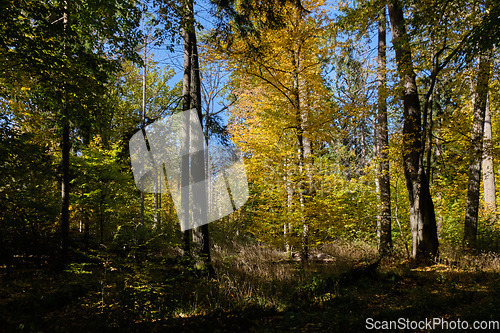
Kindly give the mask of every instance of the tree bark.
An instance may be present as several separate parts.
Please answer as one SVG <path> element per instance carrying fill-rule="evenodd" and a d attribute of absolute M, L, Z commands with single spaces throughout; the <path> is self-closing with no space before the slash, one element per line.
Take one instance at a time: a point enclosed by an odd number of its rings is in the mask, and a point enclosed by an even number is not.
<path fill-rule="evenodd" d="M 291 234 L 292 234 L 291 223 L 293 208 L 293 200 L 294 190 L 292 180 L 292 172 L 291 167 L 292 163 L 288 160 L 285 164 L 285 186 L 287 194 L 287 201 L 288 219 L 284 221 L 284 229 L 285 249 L 288 256 L 291 257 L 292 248 L 292 244 L 290 244 Z"/>
<path fill-rule="evenodd" d="M 476 249 L 477 243 L 477 232 L 481 175 L 481 168 L 483 149 L 483 140 L 485 121 L 486 106 L 488 91 L 491 68 L 491 62 L 489 54 L 482 54 L 479 58 L 475 95 L 473 106 L 473 123 L 470 148 L 469 167 L 469 176 L 467 196 L 463 244 L 465 249 L 472 250 Z"/>
<path fill-rule="evenodd" d="M 184 8 L 185 12 L 184 23 L 185 66 L 187 57 L 189 71 L 184 70 L 184 78 L 189 75 L 189 109 L 196 109 L 201 127 L 203 118 L 201 107 L 201 83 L 200 78 L 196 34 L 194 24 L 193 0 L 186 0 Z M 211 261 L 208 224 L 204 224 L 194 230 L 193 235 L 194 240 L 198 245 L 200 251 L 200 255 L 209 273 L 213 273 L 213 269 L 211 265 Z M 194 219 L 206 220 L 206 215 L 208 211 L 207 202 L 207 195 L 206 191 L 197 191 L 193 193 L 193 203 L 192 210 Z M 196 167 L 191 169 L 193 179 L 200 179 L 200 177 L 206 178 L 207 174 L 207 170 L 205 170 L 205 154 L 193 154 L 191 157 L 191 165 Z"/>
<path fill-rule="evenodd" d="M 386 99 L 387 95 L 386 82 L 386 12 L 385 7 L 379 12 L 378 31 L 378 79 L 379 83 L 378 90 L 378 120 L 376 128 L 377 138 L 376 146 L 379 160 L 378 173 L 378 183 L 380 191 L 380 199 L 379 212 L 377 221 L 379 238 L 379 244 L 378 249 L 380 255 L 385 255 L 391 250 L 392 246 L 391 221 L 391 201 L 390 186 L 389 165 L 388 152 L 389 146 L 388 129 L 387 106 Z"/>
<path fill-rule="evenodd" d="M 68 95 L 66 91 L 66 85 L 65 83 L 63 89 L 64 101 L 64 105 L 61 119 L 62 127 L 61 147 L 62 153 L 62 166 L 61 193 L 61 224 L 62 246 L 62 261 L 66 260 L 68 254 L 69 242 L 69 213 L 70 191 L 70 174 L 69 170 L 70 166 L 70 151 L 71 147 L 70 142 L 70 135 L 69 114 Z M 66 39 L 66 28 L 68 20 L 67 7 L 66 1 L 64 4 L 64 8 L 63 19 L 64 25 L 63 27 L 64 39 Z M 66 58 L 66 46 L 64 41 L 64 58 Z"/>
<path fill-rule="evenodd" d="M 61 196 L 61 220 L 62 242 L 62 247 L 63 255 L 64 257 L 67 253 L 69 245 L 69 207 L 70 185 L 69 164 L 70 166 L 70 137 L 69 135 L 70 131 L 67 119 L 63 119 L 62 140 L 61 149 L 62 147 L 62 173 Z M 67 116 L 62 116 L 65 118 Z"/>
<path fill-rule="evenodd" d="M 84 247 L 85 249 L 89 249 L 90 228 L 90 224 L 89 217 L 87 213 L 84 213 L 84 217 L 83 215 L 84 221 Z"/>
<path fill-rule="evenodd" d="M 422 161 L 423 152 L 421 120 L 421 112 L 415 74 L 413 68 L 411 49 L 409 43 L 409 37 L 406 30 L 401 2 L 394 0 L 388 6 L 394 47 L 396 55 L 397 68 L 403 88 L 404 123 L 403 128 L 403 156 L 404 170 L 409 200 L 410 212 L 410 222 L 412 234 L 412 256 L 415 261 L 427 260 L 438 254 L 438 243 L 435 213 L 427 177 L 426 177 Z"/>
<path fill-rule="evenodd" d="M 180 222 L 185 230 L 183 236 L 183 246 L 185 255 L 190 256 L 191 230 L 185 228 L 189 228 L 189 213 L 190 209 L 189 188 L 189 149 L 190 135 L 189 126 L 185 126 L 189 123 L 189 114 L 185 113 L 183 115 L 183 121 L 181 144 L 182 163 L 181 168 L 181 202 L 182 210 Z M 183 110 L 185 111 L 190 109 L 191 101 L 190 86 L 191 88 L 191 47 L 190 36 L 187 23 L 186 22 L 183 28 L 184 50 L 184 65 L 183 88 Z"/>
<path fill-rule="evenodd" d="M 307 135 L 307 124 L 308 118 L 307 111 L 302 109 L 301 105 L 299 84 L 300 56 L 299 52 L 294 50 L 292 53 L 292 64 L 295 69 L 293 75 L 293 81 L 292 98 L 295 110 L 297 136 L 298 150 L 299 188 L 299 200 L 301 212 L 302 224 L 302 244 L 301 255 L 303 262 L 307 262 L 309 254 L 308 235 L 309 231 L 307 218 L 305 215 L 305 206 L 306 200 L 305 196 L 309 194 L 309 189 L 306 185 L 305 174 L 308 172 L 306 164 L 311 152 L 310 141 Z"/>
<path fill-rule="evenodd" d="M 145 127 L 146 105 L 146 89 L 147 67 L 147 37 L 145 34 L 144 39 L 144 53 L 143 66 L 144 64 L 142 79 L 142 101 L 141 120 L 142 127 L 143 131 Z M 141 191 L 140 200 L 140 226 L 144 226 L 145 203 L 145 193 Z"/>
<path fill-rule="evenodd" d="M 483 175 L 484 202 L 487 213 L 491 214 L 494 219 L 496 219 L 496 212 L 497 208 L 496 203 L 496 189 L 495 184 L 494 169 L 492 139 L 491 113 L 489 99 L 487 98 L 485 113 L 484 128 L 483 151 L 483 159 L 482 163 Z"/>
<path fill-rule="evenodd" d="M 146 34 L 144 37 L 143 72 L 142 83 L 142 123 L 143 129 L 145 126 L 145 122 L 147 106 L 146 104 L 147 90 L 147 83 L 148 61 L 147 55 L 148 37 Z M 154 184 L 154 211 L 153 228 L 158 228 L 160 221 L 160 211 L 161 207 L 160 200 L 160 189 L 159 178 L 160 176 L 157 169 L 155 169 Z M 141 198 L 141 224 L 144 225 L 144 201 L 145 197 L 143 192 Z"/>

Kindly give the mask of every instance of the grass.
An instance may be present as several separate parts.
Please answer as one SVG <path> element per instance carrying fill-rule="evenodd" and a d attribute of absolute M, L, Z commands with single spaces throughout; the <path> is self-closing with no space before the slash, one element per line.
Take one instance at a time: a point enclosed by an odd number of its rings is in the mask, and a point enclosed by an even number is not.
<path fill-rule="evenodd" d="M 93 251 L 88 254 L 75 253 L 74 262 L 63 271 L 44 269 L 17 268 L 11 278 L 3 277 L 0 292 L 0 330 L 40 332 L 139 331 L 191 332 L 196 331 L 230 332 L 237 331 L 274 332 L 357 331 L 365 329 L 365 319 L 392 320 L 403 318 L 422 320 L 433 317 L 468 320 L 500 320 L 497 315 L 500 304 L 500 255 L 493 253 L 485 253 L 475 256 L 457 255 L 454 249 L 445 250 L 439 261 L 433 266 L 413 269 L 399 252 L 383 261 L 375 273 L 364 276 L 348 275 L 353 268 L 376 260 L 376 249 L 363 243 L 332 243 L 315 250 L 322 252 L 322 260 L 315 260 L 306 265 L 289 259 L 283 253 L 264 246 L 232 243 L 216 246 L 212 254 L 216 276 L 209 277 L 178 255 L 175 249 L 143 249 L 132 255 Z"/>

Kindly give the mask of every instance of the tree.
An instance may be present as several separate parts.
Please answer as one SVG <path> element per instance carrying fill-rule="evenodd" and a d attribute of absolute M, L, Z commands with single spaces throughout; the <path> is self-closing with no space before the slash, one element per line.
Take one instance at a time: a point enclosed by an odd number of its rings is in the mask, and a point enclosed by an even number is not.
<path fill-rule="evenodd" d="M 285 19 L 279 28 L 262 27 L 259 31 L 259 37 L 249 37 L 236 32 L 222 55 L 233 71 L 231 80 L 237 100 L 231 110 L 233 115 L 230 128 L 236 143 L 244 152 L 252 157 L 248 171 L 254 191 L 258 188 L 267 193 L 255 193 L 262 198 L 267 211 L 257 213 L 270 216 L 272 229 L 285 234 L 284 243 L 299 247 L 304 261 L 308 257 L 310 238 L 314 218 L 314 199 L 316 195 L 316 171 L 314 149 L 320 146 L 319 139 L 323 130 L 331 120 L 327 100 L 328 93 L 322 71 L 331 47 L 331 32 L 323 1 L 306 1 L 303 7 L 292 4 L 284 5 L 282 13 Z M 262 18 L 256 17 L 257 22 Z"/>
<path fill-rule="evenodd" d="M 433 202 L 430 192 L 428 179 L 423 166 L 423 159 L 424 147 L 422 143 L 421 111 L 415 72 L 413 66 L 411 48 L 404 18 L 402 5 L 399 0 L 389 2 L 388 7 L 391 24 L 393 41 L 396 56 L 397 68 L 402 88 L 404 117 L 403 132 L 403 159 L 410 209 L 410 221 L 412 236 L 412 257 L 417 260 L 430 258 L 438 254 L 438 248 L 437 227 Z"/>
<path fill-rule="evenodd" d="M 380 197 L 379 212 L 377 220 L 377 227 L 379 238 L 379 253 L 382 255 L 386 254 L 392 247 L 391 220 L 391 199 L 390 188 L 389 165 L 388 153 L 389 145 L 388 130 L 387 109 L 386 96 L 387 98 L 386 75 L 386 13 L 385 6 L 380 10 L 378 24 L 378 55 L 377 59 L 378 63 L 378 94 L 377 137 L 377 147 L 379 163 L 378 168 L 378 181 L 380 192 Z"/>
<path fill-rule="evenodd" d="M 184 60 L 183 97 L 183 110 L 196 109 L 199 121 L 201 126 L 203 118 L 201 107 L 201 90 L 200 71 L 197 42 L 195 27 L 195 21 L 192 0 L 185 0 L 182 7 L 183 15 L 183 22 Z M 184 147 L 183 155 L 190 155 L 190 165 L 195 167 L 189 167 L 184 158 L 182 168 L 182 185 L 183 189 L 189 189 L 189 176 L 186 170 L 190 170 L 192 179 L 204 179 L 206 171 L 205 164 L 206 156 L 202 154 L 189 154 L 189 149 L 203 150 L 203 147 L 190 147 L 189 133 L 189 126 L 185 126 L 191 122 L 184 122 L 182 144 Z M 206 214 L 207 210 L 207 195 L 201 191 L 193 194 L 192 207 L 189 203 L 189 196 L 188 192 L 184 190 L 181 195 L 181 200 L 183 203 L 183 212 L 192 212 L 193 218 L 203 220 L 202 214 Z M 192 235 L 197 237 L 195 240 L 200 248 L 200 254 L 209 272 L 213 274 L 213 269 L 211 265 L 208 224 L 203 224 Z M 185 247 L 185 251 L 189 252 L 190 232 L 186 229 L 184 239 Z M 184 218 L 189 218 L 186 214 Z"/>
<path fill-rule="evenodd" d="M 496 209 L 497 211 L 496 200 L 495 175 L 494 169 L 493 148 L 493 138 L 491 112 L 489 98 L 487 98 L 485 113 L 484 128 L 483 151 L 483 158 L 482 163 L 483 177 L 484 199 L 487 212 L 496 218 Z"/>
<path fill-rule="evenodd" d="M 476 248 L 479 207 L 480 186 L 481 182 L 481 165 L 483 153 L 483 142 L 485 123 L 485 116 L 490 77 L 491 67 L 491 57 L 489 52 L 479 55 L 479 62 L 478 66 L 473 109 L 473 124 L 470 145 L 469 170 L 469 177 L 467 194 L 466 211 L 464 225 L 464 233 L 463 244 L 465 248 L 471 250 Z"/>
<path fill-rule="evenodd" d="M 52 114 L 57 121 L 62 155 L 61 168 L 61 221 L 62 257 L 66 256 L 69 245 L 68 237 L 70 218 L 69 210 L 70 196 L 70 168 L 71 136 L 80 128 L 89 124 L 93 107 L 99 104 L 99 99 L 105 91 L 105 84 L 119 68 L 120 58 L 135 59 L 135 47 L 137 43 L 137 34 L 136 29 L 139 17 L 135 2 L 129 1 L 118 3 L 114 0 L 103 1 L 98 3 L 80 0 L 69 3 L 65 1 L 28 3 L 19 1 L 10 12 L 6 25 L 12 24 L 14 28 L 0 49 L 0 58 L 5 59 L 10 69 L 18 67 L 22 75 L 5 77 L 11 85 L 18 84 L 20 77 L 29 77 L 32 84 L 28 98 L 47 116 Z M 19 27 L 22 33 L 16 32 Z"/>
<path fill-rule="evenodd" d="M 109 149 L 105 148 L 101 136 L 97 134 L 81 152 L 81 155 L 73 157 L 73 164 L 80 170 L 71 183 L 74 188 L 73 192 L 72 217 L 80 221 L 80 232 L 83 232 L 83 246 L 89 249 L 91 232 L 95 229 L 99 243 L 104 245 L 109 238 L 110 231 L 118 226 L 127 227 L 133 219 L 128 218 L 133 210 L 129 206 L 133 202 L 134 186 L 130 173 L 122 172 L 126 167 L 124 161 L 119 160 L 119 154 L 122 143 L 118 141 L 113 143 Z"/>
<path fill-rule="evenodd" d="M 340 112 L 339 116 L 336 122 L 341 133 L 340 144 L 343 153 L 340 156 L 344 170 L 346 180 L 357 179 L 366 173 L 369 160 L 371 156 L 371 134 L 369 129 L 371 121 L 371 113 L 370 96 L 373 90 L 373 86 L 370 82 L 369 71 L 366 69 L 367 59 L 362 57 L 358 51 L 352 46 L 348 46 L 343 50 L 341 55 L 337 57 L 335 69 L 335 80 L 330 89 L 332 90 L 331 96 L 334 98 Z"/>
<path fill-rule="evenodd" d="M 25 254 L 38 258 L 51 252 L 53 247 L 43 236 L 46 230 L 51 230 L 58 210 L 58 195 L 56 185 L 57 174 L 54 168 L 56 161 L 48 146 L 39 133 L 32 133 L 23 131 L 22 124 L 12 117 L 2 113 L 0 117 L 0 232 L 0 260 L 8 266 L 13 265 L 13 256 Z"/>

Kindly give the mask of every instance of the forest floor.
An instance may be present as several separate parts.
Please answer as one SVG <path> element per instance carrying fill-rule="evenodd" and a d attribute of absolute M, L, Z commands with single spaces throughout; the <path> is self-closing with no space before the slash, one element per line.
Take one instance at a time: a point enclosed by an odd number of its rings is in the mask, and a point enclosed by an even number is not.
<path fill-rule="evenodd" d="M 301 262 L 287 260 L 280 252 L 255 246 L 214 250 L 215 277 L 209 277 L 179 256 L 172 253 L 153 254 L 148 250 L 138 250 L 129 255 L 108 251 L 74 252 L 72 264 L 63 270 L 18 266 L 10 277 L 0 276 L 0 331 L 57 332 L 105 332 L 109 331 L 160 332 L 349 332 L 366 330 L 367 318 L 379 321 L 405 319 L 420 321 L 434 319 L 469 321 L 469 325 L 478 320 L 500 321 L 500 256 L 491 253 L 474 256 L 457 256 L 423 268 L 413 268 L 401 257 L 383 261 L 378 267 L 371 269 L 369 264 L 375 258 L 373 249 L 343 245 L 333 245 L 323 249 L 327 254 L 305 265 Z"/>

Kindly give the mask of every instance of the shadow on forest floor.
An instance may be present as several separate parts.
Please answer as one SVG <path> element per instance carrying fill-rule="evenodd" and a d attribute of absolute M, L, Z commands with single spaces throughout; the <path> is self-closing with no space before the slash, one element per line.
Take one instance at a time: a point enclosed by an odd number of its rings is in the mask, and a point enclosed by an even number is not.
<path fill-rule="evenodd" d="M 500 307 L 500 278 L 498 265 L 468 266 L 457 264 L 436 264 L 430 267 L 411 269 L 408 263 L 401 259 L 386 260 L 369 274 L 353 275 L 354 262 L 370 262 L 374 252 L 367 251 L 354 259 L 337 251 L 328 262 L 312 262 L 308 265 L 287 260 L 276 251 L 254 247 L 244 250 L 218 251 L 214 256 L 217 277 L 209 278 L 179 257 L 168 255 L 153 255 L 146 251 L 136 252 L 134 256 L 96 251 L 85 255 L 81 254 L 63 272 L 44 269 L 17 269 L 11 278 L 2 277 L 0 292 L 0 331 L 85 332 L 103 331 L 218 332 L 289 332 L 356 331 L 365 330 L 367 317 L 378 321 L 405 318 L 418 321 L 435 318 L 447 320 L 467 320 L 471 325 L 474 320 L 499 320 L 497 314 Z"/>

